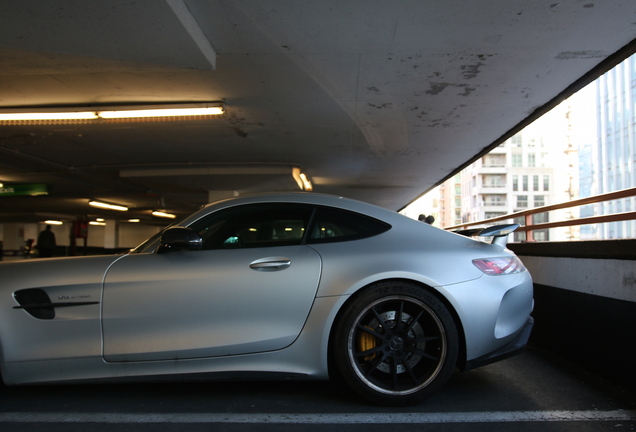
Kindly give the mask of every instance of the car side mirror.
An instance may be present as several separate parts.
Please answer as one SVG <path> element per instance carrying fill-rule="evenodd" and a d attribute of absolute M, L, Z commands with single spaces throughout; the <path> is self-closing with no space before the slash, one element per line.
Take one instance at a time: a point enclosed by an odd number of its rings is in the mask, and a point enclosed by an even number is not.
<path fill-rule="evenodd" d="M 189 228 L 178 227 L 174 227 L 168 229 L 162 233 L 160 243 L 160 245 L 157 250 L 157 253 L 164 253 L 174 251 L 182 251 L 184 250 L 189 251 L 202 249 L 202 238 L 197 232 Z"/>

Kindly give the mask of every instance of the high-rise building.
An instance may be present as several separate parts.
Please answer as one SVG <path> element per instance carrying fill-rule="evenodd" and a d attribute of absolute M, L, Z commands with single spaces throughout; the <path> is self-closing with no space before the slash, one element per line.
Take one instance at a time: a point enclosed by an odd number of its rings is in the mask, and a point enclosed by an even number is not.
<path fill-rule="evenodd" d="M 461 184 L 461 176 L 458 174 L 442 184 L 439 188 L 439 218 L 437 222 L 437 226 L 444 227 L 460 224 L 462 221 L 461 208 L 462 206 L 461 201 L 462 197 Z"/>
<path fill-rule="evenodd" d="M 562 165 L 567 163 L 567 106 L 560 106 L 547 115 L 543 117 L 462 171 L 462 222 L 477 221 L 555 203 L 564 197 L 564 180 L 557 173 L 565 174 Z M 555 236 L 564 237 L 560 230 L 537 230 L 533 234 L 534 240 L 541 241 L 554 240 Z M 548 222 L 551 216 L 547 214 L 534 215 L 534 223 Z M 515 240 L 524 240 L 524 233 L 518 233 Z"/>
<path fill-rule="evenodd" d="M 581 198 L 633 187 L 636 187 L 636 55 L 629 58 L 599 78 L 589 90 L 595 102 L 594 140 L 582 147 L 580 153 L 581 180 L 580 187 Z M 584 226 L 581 230 L 583 239 L 606 239 L 633 238 L 636 233 L 636 220 Z M 629 198 L 606 203 L 587 206 L 581 209 L 581 216 L 602 215 L 632 211 L 636 206 L 636 198 Z"/>

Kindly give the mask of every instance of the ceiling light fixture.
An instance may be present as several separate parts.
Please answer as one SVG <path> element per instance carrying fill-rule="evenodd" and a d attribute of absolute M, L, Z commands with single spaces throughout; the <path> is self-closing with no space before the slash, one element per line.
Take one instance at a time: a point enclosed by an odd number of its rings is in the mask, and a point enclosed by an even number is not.
<path fill-rule="evenodd" d="M 301 173 L 300 176 L 301 180 L 303 183 L 304 190 L 308 191 L 312 191 L 313 189 L 312 183 L 311 182 L 305 173 Z"/>
<path fill-rule="evenodd" d="M 209 106 L 205 104 L 201 104 L 202 106 L 180 106 L 151 108 L 139 107 L 128 109 L 105 111 L 98 111 L 97 115 L 101 118 L 105 119 L 124 118 L 162 117 L 195 116 L 220 115 L 224 112 L 222 106 Z"/>
<path fill-rule="evenodd" d="M 90 200 L 89 205 L 100 208 L 112 210 L 123 211 L 128 211 L 128 208 L 124 206 L 112 204 L 105 203 L 97 201 L 91 201 Z"/>
<path fill-rule="evenodd" d="M 91 221 L 90 220 L 89 225 L 98 226 L 106 226 L 106 224 L 105 222 L 95 221 Z"/>
<path fill-rule="evenodd" d="M 292 170 L 292 175 L 301 190 L 306 191 L 313 191 L 313 186 L 308 176 L 298 167 L 294 167 Z"/>
<path fill-rule="evenodd" d="M 0 113 L 0 121 L 31 121 L 54 120 L 85 120 L 98 119 L 98 116 L 96 112 L 83 111 L 79 112 L 28 112 Z"/>
<path fill-rule="evenodd" d="M 43 222 L 43 223 L 47 225 L 62 225 L 63 223 L 62 221 L 56 220 L 47 220 Z"/>
<path fill-rule="evenodd" d="M 9 109 L 0 109 L 0 124 L 7 122 L 35 121 L 39 122 L 46 121 L 64 121 L 73 120 L 94 121 L 116 119 L 131 119 L 138 118 L 200 116 L 220 115 L 224 113 L 224 106 L 222 102 L 204 102 L 200 103 L 175 103 L 171 104 L 103 106 L 93 106 L 82 108 L 60 107 L 53 107 Z"/>
<path fill-rule="evenodd" d="M 169 218 L 173 219 L 176 218 L 176 215 L 168 213 L 161 211 L 153 211 L 152 214 L 154 216 L 160 217 Z"/>

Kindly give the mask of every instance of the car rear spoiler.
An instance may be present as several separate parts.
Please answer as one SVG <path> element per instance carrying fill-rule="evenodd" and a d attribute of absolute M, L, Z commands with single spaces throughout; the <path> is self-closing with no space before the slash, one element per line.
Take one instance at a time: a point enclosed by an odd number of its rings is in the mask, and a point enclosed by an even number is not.
<path fill-rule="evenodd" d="M 476 235 L 483 237 L 493 237 L 492 243 L 500 246 L 505 247 L 507 243 L 508 235 L 515 231 L 521 225 L 517 224 L 506 224 L 504 225 L 498 225 L 482 229 L 483 228 L 460 230 L 454 231 L 455 233 L 469 237 Z"/>

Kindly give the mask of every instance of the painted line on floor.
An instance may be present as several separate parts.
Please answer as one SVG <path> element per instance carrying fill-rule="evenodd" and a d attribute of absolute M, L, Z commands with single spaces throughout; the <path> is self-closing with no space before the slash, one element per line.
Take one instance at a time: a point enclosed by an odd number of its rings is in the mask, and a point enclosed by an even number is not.
<path fill-rule="evenodd" d="M 251 414 L 231 413 L 148 413 L 131 414 L 127 413 L 57 413 L 11 412 L 0 413 L 0 423 L 103 423 L 122 424 L 155 423 L 178 424 L 210 423 L 241 424 L 409 424 L 456 423 L 544 422 L 636 421 L 636 410 L 621 410 L 603 411 L 591 410 L 589 411 L 534 411 L 419 413 L 310 413 L 305 414 L 291 413 L 255 413 Z"/>

